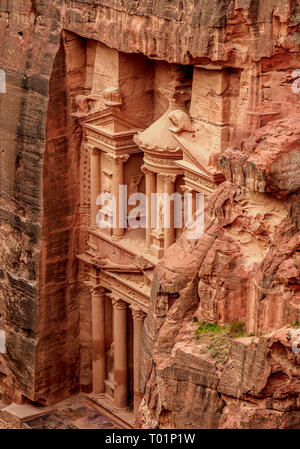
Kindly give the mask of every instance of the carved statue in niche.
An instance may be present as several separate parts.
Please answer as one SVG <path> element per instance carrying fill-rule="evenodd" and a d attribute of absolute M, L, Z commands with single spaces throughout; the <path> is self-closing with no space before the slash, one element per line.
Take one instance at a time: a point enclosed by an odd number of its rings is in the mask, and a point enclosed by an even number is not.
<path fill-rule="evenodd" d="M 113 207 L 110 200 L 111 195 L 112 191 L 112 174 L 110 171 L 104 170 L 103 171 L 104 178 L 103 183 L 102 194 L 107 194 L 108 196 L 109 197 L 104 199 L 104 203 L 99 211 L 98 216 L 98 221 L 99 221 L 98 225 L 103 225 L 105 229 L 107 222 L 112 222 L 113 212 Z"/>
<path fill-rule="evenodd" d="M 158 211 L 158 225 L 157 229 L 160 234 L 163 230 L 163 225 L 164 211 L 164 207 L 163 202 L 160 198 L 159 202 Z"/>
<path fill-rule="evenodd" d="M 103 170 L 104 178 L 104 183 L 103 192 L 106 193 L 111 193 L 112 191 L 112 173 L 109 171 L 107 171 Z"/>
<path fill-rule="evenodd" d="M 136 175 L 130 176 L 129 180 L 128 189 L 128 195 L 130 196 L 131 194 L 138 193 L 139 191 L 139 186 L 143 177 L 143 173 L 142 175 Z"/>
<path fill-rule="evenodd" d="M 106 364 L 105 362 L 106 368 L 106 375 L 107 379 L 111 381 L 113 385 L 114 377 L 114 343 L 113 341 L 108 349 L 107 348 L 106 355 Z"/>
<path fill-rule="evenodd" d="M 139 186 L 142 180 L 144 175 L 142 174 L 140 175 L 134 175 L 130 176 L 129 181 L 128 188 L 127 192 L 128 198 L 128 200 L 131 195 L 139 192 Z M 128 212 L 129 214 L 131 210 L 137 206 L 132 205 L 128 205 Z"/>

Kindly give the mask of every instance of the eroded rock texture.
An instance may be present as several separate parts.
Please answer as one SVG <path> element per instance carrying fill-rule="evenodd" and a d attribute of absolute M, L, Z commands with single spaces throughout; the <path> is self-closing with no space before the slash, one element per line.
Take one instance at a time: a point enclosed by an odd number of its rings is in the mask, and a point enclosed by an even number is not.
<path fill-rule="evenodd" d="M 296 161 L 299 148 L 296 118 L 272 123 L 244 142 L 240 151 L 228 151 L 224 156 L 223 162 L 227 176 L 236 183 L 226 181 L 217 190 L 205 210 L 205 234 L 197 241 L 187 240 L 183 234 L 175 245 L 169 248 L 164 260 L 158 267 L 152 291 L 152 309 L 147 318 L 143 338 L 144 355 L 141 376 L 141 388 L 146 393 L 140 410 L 142 426 L 153 426 L 237 428 L 285 428 L 299 426 L 299 355 L 293 350 L 290 325 L 300 319 L 299 293 L 299 202 L 294 167 L 287 160 Z M 245 322 L 248 338 L 237 338 L 232 341 L 228 357 L 221 361 L 217 361 L 218 343 L 195 338 L 195 317 L 200 321 L 224 324 L 236 321 Z M 267 136 L 262 150 L 261 138 L 270 134 L 284 142 L 279 149 L 269 147 Z M 277 160 L 281 170 L 276 169 L 276 163 L 263 165 L 268 157 Z M 288 186 L 280 191 L 272 187 L 280 182 L 282 187 L 286 176 Z M 290 135 L 293 142 L 280 137 L 280 129 Z M 276 194 L 267 192 L 276 190 Z"/>
<path fill-rule="evenodd" d="M 203 120 L 203 111 L 208 114 L 206 129 L 214 123 L 212 143 L 225 151 L 219 163 L 227 179 L 212 198 L 205 212 L 205 235 L 197 241 L 187 241 L 183 235 L 169 251 L 154 278 L 150 308 L 144 330 L 140 389 L 145 394 L 140 410 L 141 426 L 180 427 L 299 427 L 299 356 L 292 351 L 288 330 L 278 330 L 299 320 L 299 137 L 299 95 L 292 90 L 294 70 L 300 67 L 299 4 L 293 0 L 182 0 L 137 1 L 101 0 L 15 0 L 0 2 L 0 68 L 6 72 L 7 94 L 0 94 L 0 326 L 7 334 L 7 353 L 0 358 L 0 393 L 3 398 L 20 402 L 25 398 L 49 404 L 91 386 L 91 322 L 90 299 L 84 282 L 84 269 L 78 266 L 76 255 L 84 250 L 89 206 L 83 202 L 78 180 L 87 178 L 88 162 L 79 161 L 81 134 L 70 114 L 74 111 L 74 98 L 90 89 L 91 55 L 96 41 L 124 53 L 141 54 L 162 62 L 154 80 L 155 88 L 164 83 L 165 62 L 226 68 L 225 84 L 207 83 L 203 86 L 197 77 L 199 98 L 194 101 L 193 118 Z M 236 320 L 245 321 L 248 333 L 255 336 L 233 341 L 228 361 L 218 363 L 211 357 L 209 349 L 194 339 L 194 318 L 224 324 Z M 155 112 L 144 111 L 143 120 L 147 124 L 164 111 L 163 101 L 158 99 Z M 148 74 L 147 66 L 141 64 L 140 70 Z M 128 101 L 127 108 L 137 113 Z M 153 94 L 147 90 L 147 102 Z"/>

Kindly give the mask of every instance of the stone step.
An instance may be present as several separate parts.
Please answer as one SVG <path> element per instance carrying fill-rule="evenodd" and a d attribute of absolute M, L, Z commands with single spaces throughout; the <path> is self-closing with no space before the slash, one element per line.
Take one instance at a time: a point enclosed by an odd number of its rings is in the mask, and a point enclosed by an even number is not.
<path fill-rule="evenodd" d="M 15 423 L 16 426 L 21 426 L 24 422 L 34 418 L 49 414 L 52 410 L 52 407 L 44 406 L 36 404 L 20 404 L 12 403 L 5 407 L 0 410 L 0 418 L 7 419 Z"/>

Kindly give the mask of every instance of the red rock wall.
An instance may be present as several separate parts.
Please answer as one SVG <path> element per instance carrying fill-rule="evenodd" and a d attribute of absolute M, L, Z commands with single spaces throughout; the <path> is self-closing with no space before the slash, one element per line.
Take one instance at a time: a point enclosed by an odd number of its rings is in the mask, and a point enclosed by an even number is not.
<path fill-rule="evenodd" d="M 220 163 L 228 180 L 220 185 L 208 203 L 204 213 L 205 233 L 199 240 L 186 240 L 184 232 L 176 243 L 167 250 L 163 261 L 159 264 L 151 294 L 151 310 L 147 317 L 144 329 L 140 388 L 146 394 L 140 409 L 140 423 L 142 427 L 164 426 L 164 419 L 168 415 L 168 426 L 179 428 L 201 427 L 230 428 L 292 428 L 300 426 L 299 394 L 299 354 L 295 341 L 293 323 L 300 323 L 299 280 L 299 155 L 299 114 L 286 119 L 271 122 L 259 129 L 238 146 L 226 151 Z M 228 355 L 221 360 L 218 356 L 224 356 L 226 349 L 221 335 L 215 339 L 196 338 L 197 323 L 204 321 L 225 325 L 237 321 L 245 323 L 245 336 L 228 341 Z"/>
<path fill-rule="evenodd" d="M 79 305 L 77 299 L 77 267 L 76 256 L 78 252 L 78 226 L 77 219 L 79 200 L 78 166 L 79 155 L 73 140 L 70 111 L 70 97 L 67 84 L 68 80 L 67 76 L 66 57 L 62 40 L 60 48 L 55 58 L 49 83 L 49 98 L 46 129 L 46 146 L 44 156 L 43 183 L 43 215 L 40 265 L 39 288 L 38 321 L 38 342 L 36 354 L 36 369 L 35 392 L 37 399 L 46 401 L 58 399 L 69 393 L 77 391 L 79 386 L 80 349 L 79 334 Z"/>
<path fill-rule="evenodd" d="M 83 166 L 79 159 L 79 134 L 68 117 L 73 94 L 91 88 L 92 50 L 87 51 L 79 36 L 101 42 L 125 53 L 139 52 L 149 57 L 182 64 L 214 62 L 240 71 L 240 91 L 232 126 L 232 141 L 237 142 L 274 118 L 284 118 L 299 111 L 298 96 L 291 91 L 293 69 L 299 67 L 299 42 L 297 28 L 300 12 L 298 3 L 292 0 L 178 1 L 94 1 L 58 0 L 47 2 L 40 0 L 15 0 L 0 4 L 0 67 L 6 71 L 8 93 L 0 95 L 1 194 L 0 199 L 0 327 L 7 332 L 7 354 L 0 359 L 0 387 L 2 395 L 21 401 L 23 395 L 33 400 L 52 401 L 77 389 L 80 382 L 88 389 L 90 381 L 90 315 L 87 290 L 75 280 L 83 280 L 83 272 L 76 273 L 75 253 L 85 244 L 84 224 L 88 215 L 88 203 L 82 207 L 82 190 L 78 190 L 77 181 Z M 203 362 L 181 353 L 185 368 L 178 368 L 174 352 L 170 367 L 158 367 L 161 354 L 169 358 L 171 333 L 189 341 L 193 333 L 183 324 L 196 312 L 198 316 L 222 321 L 246 317 L 249 328 L 268 329 L 270 320 L 277 327 L 298 316 L 295 305 L 296 287 L 286 310 L 277 314 L 282 318 L 271 320 L 268 303 L 272 301 L 271 279 L 275 273 L 285 297 L 289 288 L 280 278 L 291 261 L 296 247 L 292 241 L 298 231 L 298 220 L 293 198 L 272 198 L 270 204 L 279 204 L 280 215 L 284 209 L 288 217 L 282 233 L 260 230 L 260 235 L 267 234 L 259 261 L 262 268 L 257 278 L 264 286 L 267 281 L 270 296 L 265 302 L 260 320 L 248 318 L 248 295 L 250 290 L 249 271 L 254 272 L 254 263 L 236 237 L 236 225 L 240 229 L 257 222 L 252 215 L 246 216 L 247 224 L 241 224 L 237 182 L 230 177 L 232 184 L 222 188 L 220 199 L 215 198 L 214 209 L 222 215 L 212 218 L 213 225 L 196 250 L 189 246 L 184 249 L 184 257 L 176 269 L 182 274 L 169 278 L 168 292 L 178 293 L 190 282 L 195 272 L 202 280 L 193 286 L 193 301 L 178 309 L 177 324 L 163 325 L 166 318 L 164 289 L 158 297 L 153 293 L 153 307 L 160 306 L 157 321 L 147 320 L 144 336 L 145 366 L 155 364 L 155 369 L 142 370 L 143 388 L 147 390 L 144 410 L 158 410 L 155 419 L 162 425 L 217 427 L 226 426 L 225 411 L 234 409 L 238 417 L 240 403 L 228 404 L 217 388 L 215 368 L 205 367 L 206 374 L 202 376 Z M 243 201 L 248 212 L 253 204 L 261 210 L 262 218 L 269 215 L 264 193 L 260 190 L 252 194 L 244 193 Z M 180 412 L 175 392 L 179 385 L 182 390 L 188 389 L 190 399 L 195 392 L 198 402 Z M 276 267 L 264 256 L 265 246 L 272 248 Z M 291 247 L 282 261 L 279 244 L 286 245 L 284 238 Z M 232 230 L 220 238 L 215 236 L 228 225 Z M 159 342 L 151 360 L 152 341 Z M 260 301 L 259 296 L 251 306 L 256 311 Z M 72 41 L 77 60 L 73 68 Z M 62 36 L 68 36 L 64 43 L 65 59 L 61 44 Z M 241 259 L 248 269 L 238 270 Z M 232 266 L 233 281 L 226 268 Z M 165 329 L 165 333 L 158 338 L 159 328 Z M 198 294 L 205 298 L 198 306 Z M 194 367 L 187 371 L 187 360 Z M 258 218 L 262 229 L 265 219 Z M 206 417 L 203 412 L 207 407 L 210 411 Z M 286 425 L 292 425 L 292 416 Z M 266 413 L 261 422 L 266 423 Z"/>
<path fill-rule="evenodd" d="M 164 260 L 158 265 L 152 289 L 150 311 L 147 316 L 143 332 L 140 385 L 144 398 L 139 411 L 139 423 L 144 428 L 163 427 L 188 428 L 298 428 L 300 424 L 299 397 L 299 353 L 293 351 L 292 324 L 300 319 L 298 292 L 299 277 L 298 270 L 298 241 L 299 237 L 297 195 L 285 203 L 273 197 L 243 190 L 226 181 L 217 190 L 205 211 L 205 234 L 197 241 L 186 240 L 183 234 L 177 242 L 167 250 Z M 195 333 L 198 326 L 195 317 L 200 321 L 216 322 L 222 325 L 237 321 L 246 323 L 246 335 L 222 344 L 222 335 L 196 339 Z"/>

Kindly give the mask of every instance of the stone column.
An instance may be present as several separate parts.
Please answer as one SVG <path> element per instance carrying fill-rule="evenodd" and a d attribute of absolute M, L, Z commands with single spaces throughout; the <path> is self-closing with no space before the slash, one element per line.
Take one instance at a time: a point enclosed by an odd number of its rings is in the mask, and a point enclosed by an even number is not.
<path fill-rule="evenodd" d="M 144 395 L 139 391 L 139 379 L 140 357 L 141 346 L 142 332 L 143 326 L 146 315 L 143 311 L 132 306 L 131 305 L 133 320 L 133 347 L 134 369 L 134 414 L 136 417 L 138 410 L 139 406 Z"/>
<path fill-rule="evenodd" d="M 151 200 L 151 194 L 156 192 L 156 174 L 148 169 L 147 167 L 143 166 L 142 168 L 142 172 L 145 173 L 146 185 L 147 210 L 147 217 L 146 238 L 146 248 L 150 250 L 151 242 L 151 234 L 152 230 L 151 225 L 151 209 L 152 205 Z"/>
<path fill-rule="evenodd" d="M 128 405 L 128 371 L 127 348 L 127 303 L 120 299 L 112 298 L 113 310 L 113 328 L 114 350 L 114 400 L 116 408 L 126 408 Z"/>
<path fill-rule="evenodd" d="M 90 154 L 90 225 L 95 228 L 96 224 L 96 218 L 99 207 L 96 205 L 96 201 L 101 189 L 100 186 L 100 150 L 91 145 L 88 145 L 87 148 Z"/>
<path fill-rule="evenodd" d="M 163 227 L 164 221 L 164 203 L 163 199 L 164 187 L 162 180 L 162 175 L 157 173 L 156 178 L 156 192 L 158 196 L 156 204 L 156 208 L 157 220 L 156 227 L 151 233 L 152 238 L 151 251 L 152 254 L 159 259 L 163 258 L 164 252 L 164 231 Z"/>
<path fill-rule="evenodd" d="M 123 164 L 129 159 L 130 155 L 123 155 L 117 156 L 110 153 L 106 153 L 106 156 L 112 164 L 113 177 L 112 180 L 112 193 L 114 198 L 116 202 L 116 209 L 115 226 L 112 233 L 115 238 L 120 238 L 124 235 L 125 227 L 120 226 L 120 216 L 122 216 L 123 207 L 124 201 L 127 201 L 127 198 L 122 198 L 120 195 L 120 188 L 119 190 L 120 185 L 123 185 Z"/>
<path fill-rule="evenodd" d="M 196 211 L 196 207 L 197 209 L 196 202 L 196 191 L 194 191 L 191 187 L 184 185 L 182 187 L 181 185 L 181 190 L 185 193 L 191 194 L 192 196 L 192 216 Z"/>
<path fill-rule="evenodd" d="M 164 250 L 165 250 L 175 242 L 174 218 L 174 201 L 170 201 L 169 203 L 170 207 L 170 223 L 169 227 L 165 228 L 164 229 Z M 162 176 L 162 180 L 164 187 L 164 193 L 167 193 L 170 197 L 174 194 L 175 188 L 176 175 L 164 175 L 166 176 Z"/>
<path fill-rule="evenodd" d="M 92 335 L 93 357 L 93 393 L 98 394 L 105 392 L 105 383 L 104 385 L 105 377 L 105 289 L 100 286 L 95 286 L 91 288 L 92 300 Z"/>

